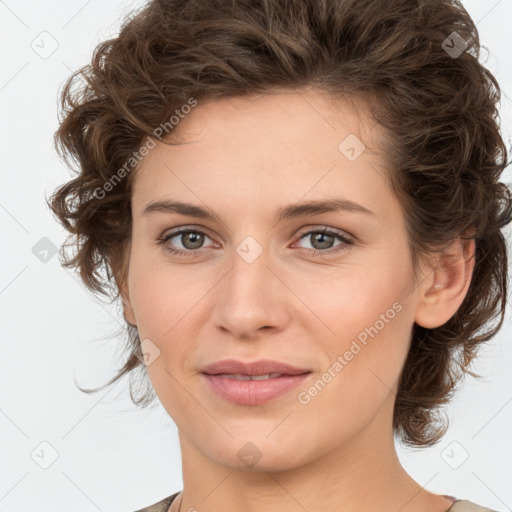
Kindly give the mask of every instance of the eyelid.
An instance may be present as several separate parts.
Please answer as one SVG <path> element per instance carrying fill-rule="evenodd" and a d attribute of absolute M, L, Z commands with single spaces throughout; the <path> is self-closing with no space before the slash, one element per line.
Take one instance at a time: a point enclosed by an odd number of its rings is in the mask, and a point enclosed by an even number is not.
<path fill-rule="evenodd" d="M 308 235 L 315 233 L 324 233 L 336 237 L 341 243 L 325 250 L 319 249 L 299 248 L 304 253 L 311 255 L 325 254 L 325 256 L 330 256 L 346 250 L 351 246 L 356 245 L 356 239 L 352 234 L 342 230 L 324 225 L 310 225 L 301 229 L 294 237 L 295 240 L 294 245 L 298 243 Z M 165 231 L 158 239 L 158 243 L 164 246 L 168 252 L 177 255 L 188 255 L 201 254 L 203 250 L 212 246 L 202 247 L 195 250 L 189 249 L 172 249 L 165 246 L 168 240 L 184 233 L 194 232 L 202 234 L 211 239 L 215 246 L 216 243 L 208 233 L 206 228 L 201 226 L 185 225 Z M 340 245 L 344 247 L 337 249 Z"/>
<path fill-rule="evenodd" d="M 300 230 L 298 235 L 296 235 L 299 239 L 303 236 L 312 232 L 325 232 L 334 233 L 345 238 L 350 240 L 351 242 L 355 243 L 356 237 L 350 233 L 344 230 L 323 225 L 310 225 Z"/>
<path fill-rule="evenodd" d="M 312 232 L 332 232 L 350 240 L 351 242 L 355 243 L 356 237 L 347 231 L 334 228 L 324 225 L 310 225 L 301 229 L 295 236 L 298 239 L 302 238 L 303 236 Z M 208 236 L 211 240 L 212 238 L 208 233 L 208 229 L 202 226 L 188 225 L 171 228 L 163 232 L 163 233 L 159 238 L 159 240 L 171 238 L 184 232 L 198 232 Z"/>
<path fill-rule="evenodd" d="M 209 234 L 207 228 L 200 226 L 186 225 L 170 229 L 165 231 L 158 239 L 159 243 L 164 243 L 171 238 L 173 238 L 181 234 L 190 232 L 199 233 L 204 235 L 215 243 L 216 243 L 213 239 Z M 199 252 L 202 248 L 195 251 L 190 250 L 187 252 Z"/>

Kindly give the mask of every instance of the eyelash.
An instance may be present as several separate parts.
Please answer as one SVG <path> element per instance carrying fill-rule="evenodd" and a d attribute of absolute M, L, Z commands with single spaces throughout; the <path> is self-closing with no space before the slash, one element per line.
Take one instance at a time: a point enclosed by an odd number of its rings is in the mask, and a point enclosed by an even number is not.
<path fill-rule="evenodd" d="M 320 233 L 326 235 L 331 235 L 343 243 L 335 248 L 323 250 L 309 249 L 301 249 L 308 256 L 315 256 L 330 254 L 330 255 L 340 253 L 349 249 L 349 246 L 354 245 L 354 242 L 347 237 L 336 231 L 325 228 L 326 229 L 311 230 L 302 234 L 297 240 L 301 240 L 306 237 L 313 234 Z M 158 244 L 163 245 L 166 251 L 176 256 L 191 257 L 195 256 L 201 249 L 189 250 L 174 249 L 166 245 L 169 240 L 181 234 L 190 233 L 202 234 L 209 238 L 206 233 L 198 229 L 183 228 L 167 234 L 158 239 Z"/>

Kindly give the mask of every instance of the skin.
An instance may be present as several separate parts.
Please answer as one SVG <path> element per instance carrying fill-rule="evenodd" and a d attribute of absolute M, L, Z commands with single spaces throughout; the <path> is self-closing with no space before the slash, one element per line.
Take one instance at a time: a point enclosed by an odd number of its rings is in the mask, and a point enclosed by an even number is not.
<path fill-rule="evenodd" d="M 182 458 L 184 489 L 169 510 L 180 511 L 218 512 L 335 511 L 444 512 L 452 505 L 448 499 L 423 489 L 406 472 L 398 460 L 393 439 L 392 416 L 397 383 L 408 351 L 413 322 L 430 328 L 442 325 L 457 311 L 471 282 L 474 242 L 454 241 L 450 266 L 443 258 L 424 257 L 417 280 L 414 275 L 401 207 L 386 181 L 387 164 L 378 150 L 385 134 L 356 103 L 341 102 L 314 89 L 300 93 L 287 91 L 200 103 L 179 124 L 180 145 L 159 144 L 147 154 L 135 177 L 132 193 L 133 228 L 127 282 L 121 283 L 125 320 L 137 326 L 141 340 L 147 340 L 161 352 L 146 366 L 156 394 L 178 427 Z M 305 385 L 266 404 L 247 406 L 232 404 L 210 391 L 199 371 L 207 364 L 229 357 L 246 360 L 272 358 L 313 371 Z M 402 308 L 323 389 L 306 404 L 298 402 L 298 393 L 309 388 L 351 345 L 352 341 L 398 302 Z M 284 205 L 343 196 L 368 208 L 375 214 L 344 211 L 305 215 L 275 223 L 274 214 Z M 149 201 L 174 199 L 207 208 L 219 216 L 220 222 L 168 212 L 141 213 Z M 365 143 L 367 149 L 352 162 L 337 147 L 351 133 Z M 264 251 L 250 264 L 235 250 L 248 235 L 254 238 Z M 180 226 L 207 233 L 201 246 L 185 236 L 175 236 L 162 245 L 157 240 Z M 351 238 L 352 246 L 332 237 L 323 242 L 303 233 L 328 228 Z M 250 441 L 262 457 L 250 468 L 236 454 Z M 191 257 L 177 256 L 165 251 L 165 245 L 193 253 Z M 307 249 L 317 249 L 318 255 L 307 255 Z"/>

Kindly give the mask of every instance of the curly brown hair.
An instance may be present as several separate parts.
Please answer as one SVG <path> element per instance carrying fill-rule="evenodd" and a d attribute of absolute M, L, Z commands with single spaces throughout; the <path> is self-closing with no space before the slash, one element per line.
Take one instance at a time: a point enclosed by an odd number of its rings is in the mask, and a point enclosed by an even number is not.
<path fill-rule="evenodd" d="M 136 170 L 118 174 L 146 140 L 157 137 L 155 130 L 186 103 L 286 89 L 311 87 L 344 97 L 362 97 L 377 122 L 388 130 L 386 158 L 392 165 L 390 184 L 400 201 L 406 220 L 407 234 L 415 270 L 421 254 L 440 253 L 456 238 L 475 238 L 475 266 L 469 290 L 457 313 L 446 324 L 430 330 L 414 323 L 410 351 L 401 374 L 394 410 L 394 431 L 405 445 L 427 446 L 438 442 L 448 428 L 440 406 L 447 403 L 465 372 L 478 377 L 469 367 L 480 345 L 494 336 L 503 323 L 507 296 L 507 245 L 500 229 L 512 221 L 512 201 L 510 189 L 498 179 L 509 163 L 499 124 L 500 88 L 493 74 L 480 63 L 480 45 L 477 27 L 458 0 L 162 0 L 150 2 L 124 20 L 118 36 L 97 45 L 90 63 L 71 75 L 60 94 L 61 118 L 54 142 L 58 153 L 70 167 L 77 163 L 76 177 L 55 190 L 47 204 L 70 234 L 60 253 L 63 266 L 76 268 L 88 289 L 116 300 L 127 275 L 131 229 L 130 194 Z M 128 358 L 116 376 L 96 391 L 130 373 L 130 396 L 136 405 L 148 406 L 154 398 L 147 380 L 141 398 L 134 397 L 131 378 L 135 370 L 147 377 L 140 350 L 140 341 L 135 326 L 126 325 Z M 117 174 L 115 186 L 104 186 Z M 178 136 L 179 125 L 169 135 Z"/>

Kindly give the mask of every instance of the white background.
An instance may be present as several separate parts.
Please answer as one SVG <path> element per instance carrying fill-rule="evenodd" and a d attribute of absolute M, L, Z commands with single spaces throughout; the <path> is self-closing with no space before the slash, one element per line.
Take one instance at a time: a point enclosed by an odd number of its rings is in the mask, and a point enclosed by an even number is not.
<path fill-rule="evenodd" d="M 0 222 L 1 234 L 0 273 L 0 512 L 36 511 L 130 512 L 182 489 L 180 454 L 176 428 L 159 402 L 156 408 L 138 410 L 129 400 L 127 379 L 94 395 L 85 395 L 75 387 L 74 378 L 84 387 L 95 387 L 113 376 L 122 361 L 119 338 L 112 336 L 123 322 L 118 306 L 101 303 L 87 292 L 72 273 L 61 268 L 56 255 L 43 264 L 31 250 L 44 236 L 60 246 L 66 234 L 47 209 L 43 198 L 71 176 L 54 151 L 52 138 L 57 126 L 57 92 L 71 72 L 89 61 L 98 42 L 115 35 L 123 15 L 142 4 L 138 1 L 70 1 L 0 0 L 0 45 L 2 52 L 0 71 L 1 153 Z M 399 449 L 400 459 L 414 478 L 431 491 L 468 499 L 500 511 L 511 510 L 512 500 L 512 414 L 512 351 L 510 314 L 499 335 L 481 350 L 476 370 L 485 377 L 479 381 L 469 377 L 450 408 L 451 427 L 439 445 L 421 450 Z M 463 2 L 478 25 L 483 44 L 491 51 L 481 57 L 500 82 L 504 93 L 501 115 L 507 140 L 512 130 L 512 64 L 511 51 L 512 0 L 467 0 Z M 30 46 L 45 30 L 59 43 L 56 52 L 43 60 Z M 47 470 L 34 461 L 50 460 L 52 449 L 39 443 L 48 442 L 59 456 Z M 461 463 L 466 451 L 469 456 L 457 469 L 450 467 Z M 511 182 L 509 168 L 503 181 Z"/>

